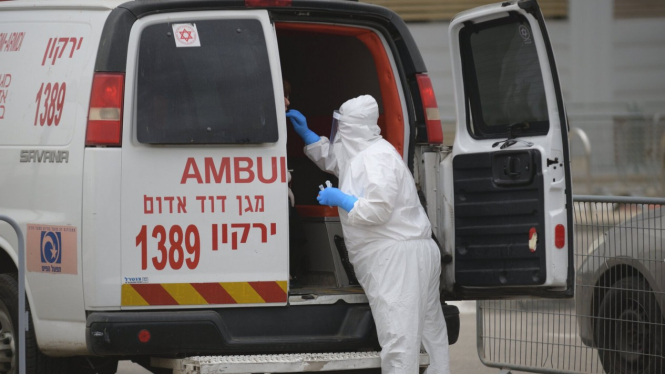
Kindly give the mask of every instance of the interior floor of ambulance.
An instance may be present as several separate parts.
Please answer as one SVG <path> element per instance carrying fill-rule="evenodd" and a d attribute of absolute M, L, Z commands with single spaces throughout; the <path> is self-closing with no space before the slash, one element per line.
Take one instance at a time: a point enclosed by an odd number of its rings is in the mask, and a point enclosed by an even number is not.
<path fill-rule="evenodd" d="M 333 111 L 337 109 L 347 100 L 362 95 L 372 95 L 378 102 L 380 114 L 379 121 L 383 137 L 390 142 L 402 153 L 404 142 L 404 116 L 391 61 L 380 37 L 373 31 L 363 28 L 335 25 L 277 22 L 276 27 L 283 78 L 290 83 L 291 88 L 289 109 L 297 109 L 305 115 L 309 128 L 319 135 L 328 137 L 331 129 Z M 344 295 L 363 294 L 348 259 L 337 209 L 319 205 L 316 199 L 319 189 L 327 181 L 338 187 L 337 177 L 320 170 L 304 153 L 304 142 L 293 130 L 291 124 L 287 122 L 287 163 L 292 176 L 291 188 L 295 198 L 295 212 L 290 212 L 290 296 L 302 295 L 302 299 L 315 298 L 307 295 Z"/>

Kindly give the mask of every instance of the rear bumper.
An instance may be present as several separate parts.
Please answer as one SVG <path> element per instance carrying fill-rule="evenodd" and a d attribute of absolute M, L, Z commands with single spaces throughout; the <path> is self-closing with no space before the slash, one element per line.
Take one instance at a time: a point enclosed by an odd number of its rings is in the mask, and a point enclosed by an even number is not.
<path fill-rule="evenodd" d="M 123 312 L 96 312 L 89 315 L 87 320 L 86 337 L 88 349 L 91 354 L 104 356 L 129 355 L 156 355 L 173 357 L 190 355 L 241 354 L 374 350 L 379 348 L 373 318 L 368 304 L 349 304 L 339 302 L 332 305 L 293 306 L 253 308 L 230 308 L 210 310 Z M 139 333 L 143 330 L 150 331 L 150 340 L 145 343 L 139 341 Z"/>
<path fill-rule="evenodd" d="M 164 357 L 180 357 L 196 355 L 285 353 L 302 352 L 336 352 L 380 349 L 371 312 L 368 304 L 350 304 L 339 302 L 332 305 L 317 305 L 253 308 L 230 308 L 210 310 L 120 312 L 93 312 L 87 318 L 86 338 L 88 350 L 92 355 L 109 356 L 156 355 Z M 455 306 L 443 304 L 450 345 L 457 341 L 460 328 L 459 309 Z M 144 330 L 150 331 L 150 340 L 143 344 L 139 339 L 139 333 Z"/>

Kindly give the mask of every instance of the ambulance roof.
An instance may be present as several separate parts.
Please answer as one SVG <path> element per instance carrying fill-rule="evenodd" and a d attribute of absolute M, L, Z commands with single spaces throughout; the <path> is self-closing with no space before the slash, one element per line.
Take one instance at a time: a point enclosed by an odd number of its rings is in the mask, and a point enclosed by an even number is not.
<path fill-rule="evenodd" d="M 0 2 L 0 9 L 5 10 L 12 10 L 33 9 L 38 8 L 42 9 L 46 8 L 51 9 L 65 9 L 88 10 L 114 9 L 119 5 L 127 2 L 127 0 L 88 0 L 84 1 L 80 0 L 74 0 L 70 1 L 64 0 L 18 0 L 16 1 L 6 1 Z"/>

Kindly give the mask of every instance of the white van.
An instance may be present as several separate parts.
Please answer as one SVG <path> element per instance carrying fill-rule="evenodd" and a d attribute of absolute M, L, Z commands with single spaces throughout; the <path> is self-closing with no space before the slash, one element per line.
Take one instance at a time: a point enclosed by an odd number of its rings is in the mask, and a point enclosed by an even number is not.
<path fill-rule="evenodd" d="M 196 0 L 112 1 L 21 1 L 0 3 L 0 212 L 19 222 L 26 240 L 27 290 L 31 321 L 27 344 L 30 372 L 51 373 L 93 372 L 114 373 L 118 359 L 131 359 L 150 369 L 150 357 L 307 352 L 367 351 L 379 349 L 369 306 L 348 262 L 337 211 L 316 203 L 318 185 L 335 178 L 322 172 L 304 156 L 302 142 L 285 119 L 283 80 L 291 82 L 291 106 L 303 111 L 315 133 L 329 134 L 333 110 L 350 98 L 369 93 L 379 101 L 381 133 L 403 156 L 414 176 L 443 253 L 442 300 L 517 297 L 573 297 L 572 212 L 566 116 L 552 50 L 540 9 L 535 0 L 502 2 L 461 13 L 451 22 L 450 32 L 458 124 L 453 148 L 443 147 L 439 112 L 423 59 L 404 22 L 389 9 L 348 1 L 284 0 Z M 0 225 L 0 372 L 14 372 L 17 354 L 17 235 L 4 221 Z M 456 307 L 444 306 L 452 343 L 460 327 Z M 289 213 L 288 178 L 290 169 L 297 214 Z"/>

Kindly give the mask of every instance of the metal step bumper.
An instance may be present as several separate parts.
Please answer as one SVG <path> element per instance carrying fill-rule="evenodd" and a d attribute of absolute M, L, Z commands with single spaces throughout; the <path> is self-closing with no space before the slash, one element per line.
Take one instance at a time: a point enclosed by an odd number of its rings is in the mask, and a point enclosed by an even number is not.
<path fill-rule="evenodd" d="M 266 355 L 218 356 L 198 356 L 180 359 L 151 358 L 151 366 L 174 370 L 172 374 L 183 374 L 270 373 L 306 372 L 371 369 L 381 367 L 380 352 L 313 353 Z M 429 355 L 421 352 L 420 359 L 421 370 L 429 365 Z"/>

